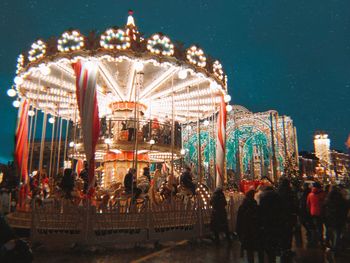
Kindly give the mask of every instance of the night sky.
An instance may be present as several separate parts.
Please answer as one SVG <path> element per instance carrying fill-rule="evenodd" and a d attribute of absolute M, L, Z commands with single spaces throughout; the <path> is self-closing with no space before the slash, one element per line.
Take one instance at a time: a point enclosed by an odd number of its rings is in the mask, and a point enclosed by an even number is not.
<path fill-rule="evenodd" d="M 0 5 L 0 28 L 1 32 L 0 65 L 0 82 L 1 92 L 0 115 L 1 125 L 0 148 L 0 163 L 12 159 L 15 126 L 17 110 L 11 105 L 12 101 L 6 94 L 7 89 L 11 86 L 15 73 L 16 60 L 19 53 L 28 50 L 32 42 L 39 38 L 47 39 L 51 36 L 58 36 L 69 28 L 76 28 L 86 35 L 89 31 L 94 29 L 100 32 L 111 26 L 123 26 L 126 22 L 128 9 L 133 9 L 137 27 L 147 36 L 160 31 L 166 34 L 172 39 L 184 42 L 186 46 L 198 43 L 207 53 L 221 61 L 229 77 L 229 91 L 233 99 L 233 103 L 242 105 L 255 112 L 274 109 L 278 112 L 292 117 L 298 130 L 299 150 L 313 150 L 312 138 L 315 130 L 324 130 L 330 134 L 332 148 L 345 150 L 344 143 L 350 130 L 350 0 L 272 0 L 268 1 L 256 0 L 211 0 L 205 1 L 191 0 L 96 1 L 53 0 L 47 1 L 11 0 L 1 0 Z"/>

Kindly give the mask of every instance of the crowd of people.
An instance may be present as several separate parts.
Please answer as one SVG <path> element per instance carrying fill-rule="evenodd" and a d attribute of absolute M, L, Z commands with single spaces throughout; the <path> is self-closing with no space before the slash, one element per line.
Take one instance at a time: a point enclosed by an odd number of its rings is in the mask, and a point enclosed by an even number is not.
<path fill-rule="evenodd" d="M 269 262 L 276 262 L 276 255 L 280 255 L 282 262 L 289 262 L 288 260 L 294 256 L 294 252 L 292 249 L 292 241 L 294 236 L 297 243 L 301 243 L 301 226 L 305 229 L 307 246 L 324 248 L 333 256 L 341 252 L 343 239 L 347 222 L 347 216 L 349 208 L 349 203 L 346 190 L 338 186 L 332 186 L 323 188 L 319 182 L 310 183 L 306 182 L 301 186 L 299 182 L 293 184 L 286 178 L 281 178 L 278 186 L 274 187 L 270 185 L 264 186 L 259 186 L 258 189 L 252 189 L 247 192 L 244 200 L 238 211 L 237 220 L 237 233 L 241 243 L 242 251 L 246 251 L 248 262 L 254 262 L 254 251 L 258 254 L 259 262 L 263 262 L 266 255 Z"/>

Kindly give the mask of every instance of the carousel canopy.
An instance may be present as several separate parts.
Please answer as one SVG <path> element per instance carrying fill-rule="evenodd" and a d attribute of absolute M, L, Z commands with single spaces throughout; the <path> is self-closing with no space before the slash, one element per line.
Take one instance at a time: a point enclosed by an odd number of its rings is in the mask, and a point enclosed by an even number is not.
<path fill-rule="evenodd" d="M 27 54 L 21 54 L 18 59 L 15 81 L 15 88 L 18 96 L 27 98 L 32 106 L 39 109 L 60 117 L 73 120 L 77 107 L 75 91 L 75 77 L 72 64 L 79 60 L 92 63 L 98 68 L 97 91 L 97 97 L 101 117 L 111 114 L 111 106 L 113 102 L 137 101 L 147 106 L 145 116 L 164 118 L 175 112 L 175 118 L 181 122 L 185 122 L 195 118 L 204 117 L 214 112 L 219 105 L 220 97 L 224 96 L 227 103 L 230 99 L 227 90 L 227 79 L 220 62 L 207 56 L 201 48 L 195 45 L 185 48 L 179 43 L 174 42 L 168 37 L 160 32 L 145 38 L 139 33 L 131 13 L 126 26 L 121 28 L 113 27 L 98 35 L 92 32 L 85 36 L 77 30 L 70 30 L 65 32 L 57 38 L 53 38 L 47 41 L 39 40 L 33 43 Z M 137 78 L 137 74 L 142 74 L 142 78 Z"/>

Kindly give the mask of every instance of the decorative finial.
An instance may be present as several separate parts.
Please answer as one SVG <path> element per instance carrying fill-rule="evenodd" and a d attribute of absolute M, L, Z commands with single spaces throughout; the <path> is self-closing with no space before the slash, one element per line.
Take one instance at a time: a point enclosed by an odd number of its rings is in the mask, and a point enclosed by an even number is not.
<path fill-rule="evenodd" d="M 132 11 L 134 10 L 129 10 L 128 13 L 129 15 L 127 21 L 127 26 L 134 26 L 135 28 L 135 22 L 133 16 L 132 16 L 134 12 Z"/>

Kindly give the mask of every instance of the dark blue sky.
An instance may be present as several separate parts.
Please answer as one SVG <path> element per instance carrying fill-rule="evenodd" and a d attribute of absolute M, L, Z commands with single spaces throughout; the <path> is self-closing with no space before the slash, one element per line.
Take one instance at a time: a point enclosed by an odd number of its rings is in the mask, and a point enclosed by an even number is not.
<path fill-rule="evenodd" d="M 37 38 L 47 39 L 51 36 L 58 36 L 69 28 L 78 28 L 85 34 L 91 29 L 102 31 L 113 25 L 125 25 L 128 8 L 134 9 L 136 22 L 141 32 L 148 36 L 156 32 L 162 31 L 172 39 L 182 41 L 188 46 L 193 43 L 198 44 L 210 55 L 221 60 L 229 78 L 229 90 L 235 104 L 240 104 L 255 112 L 275 109 L 281 114 L 289 115 L 293 118 L 298 129 L 299 150 L 312 150 L 312 136 L 315 130 L 326 130 L 332 139 L 332 148 L 345 149 L 344 144 L 350 128 L 350 0 L 272 0 L 268 1 L 256 0 L 218 0 L 214 1 L 184 0 L 103 1 L 45 0 L 40 1 L 20 0 L 1 0 L 0 5 L 0 28 L 1 32 L 0 65 L 0 83 L 1 91 L 0 116 L 1 124 L 0 149 L 0 161 L 12 159 L 13 137 L 17 112 L 11 105 L 11 99 L 5 94 L 13 79 L 17 55 L 21 52 L 26 51 Z"/>

